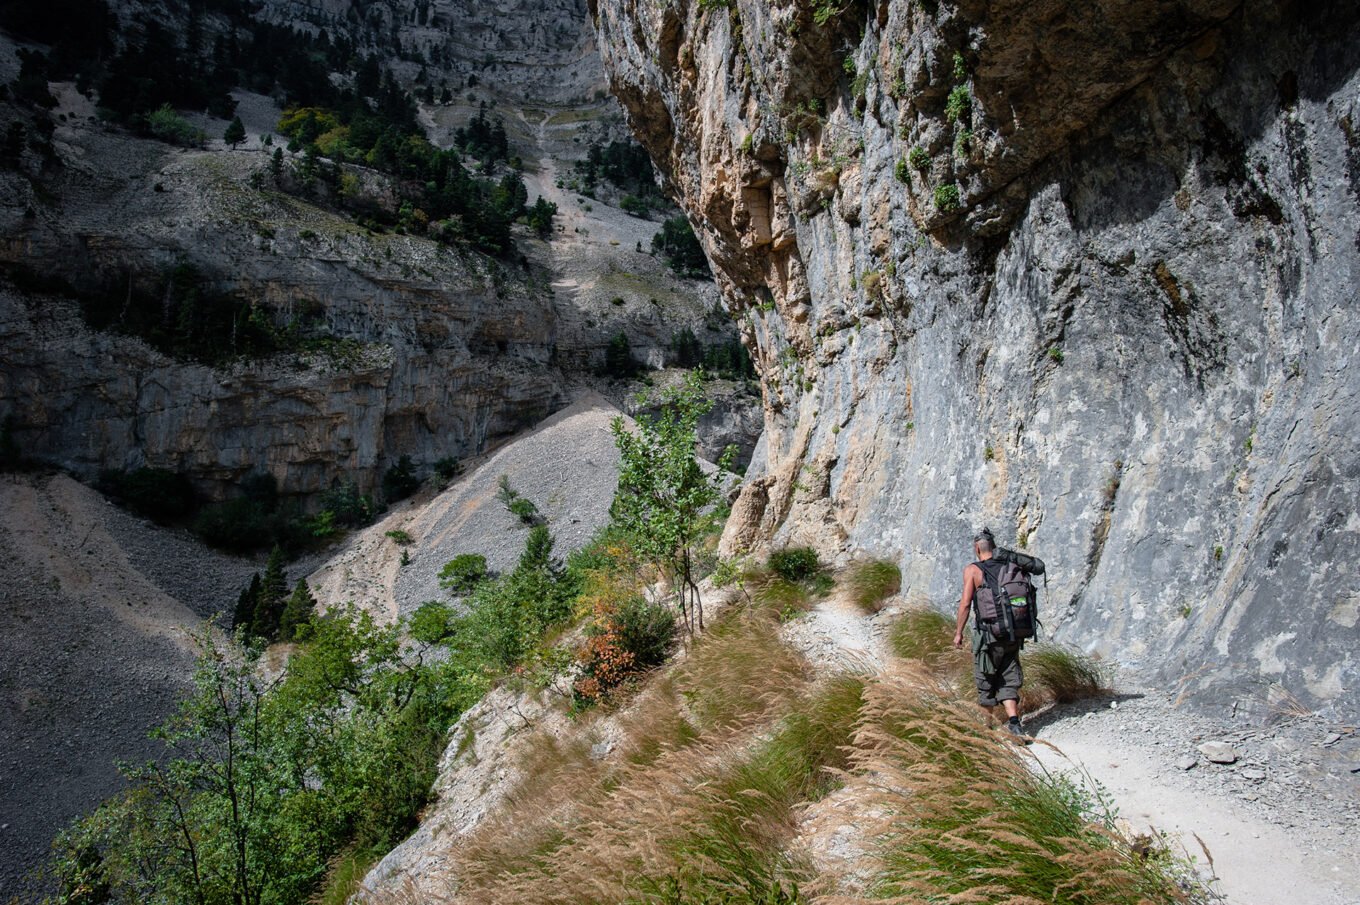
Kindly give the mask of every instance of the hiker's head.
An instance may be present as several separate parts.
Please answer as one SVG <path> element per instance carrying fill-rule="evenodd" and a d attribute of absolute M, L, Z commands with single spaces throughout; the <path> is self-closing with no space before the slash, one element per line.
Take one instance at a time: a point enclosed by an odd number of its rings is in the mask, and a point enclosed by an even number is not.
<path fill-rule="evenodd" d="M 994 551 L 996 546 L 994 536 L 989 528 L 983 527 L 974 537 L 974 541 L 975 549 L 978 555 L 989 554 Z"/>

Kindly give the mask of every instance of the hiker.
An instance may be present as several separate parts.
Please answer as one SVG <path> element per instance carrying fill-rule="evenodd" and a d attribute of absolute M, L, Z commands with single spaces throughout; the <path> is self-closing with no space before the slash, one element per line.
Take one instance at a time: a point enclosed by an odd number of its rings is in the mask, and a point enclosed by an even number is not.
<path fill-rule="evenodd" d="M 1041 560 L 998 548 L 991 530 L 984 528 L 973 539 L 977 561 L 966 565 L 963 576 L 963 589 L 957 613 L 954 647 L 963 647 L 964 629 L 970 613 L 974 614 L 972 638 L 975 677 L 979 703 L 991 717 L 997 703 L 1001 704 L 1007 716 L 1004 731 L 1018 737 L 1023 737 L 1019 716 L 1019 691 L 1023 683 L 1023 673 L 1019 655 L 1025 639 L 1033 637 L 1035 619 L 1033 586 L 1027 578 L 1027 574 L 1042 574 L 1045 567 Z"/>

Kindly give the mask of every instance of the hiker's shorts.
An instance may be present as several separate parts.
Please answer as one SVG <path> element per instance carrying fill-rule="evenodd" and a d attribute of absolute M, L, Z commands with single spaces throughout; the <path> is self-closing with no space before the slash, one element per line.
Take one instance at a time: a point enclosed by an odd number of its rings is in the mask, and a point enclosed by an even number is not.
<path fill-rule="evenodd" d="M 985 707 L 992 707 L 1002 701 L 1019 699 L 1019 691 L 1023 683 L 1023 673 L 1019 657 L 1020 645 L 988 643 L 980 632 L 973 631 L 974 670 L 979 704 Z"/>

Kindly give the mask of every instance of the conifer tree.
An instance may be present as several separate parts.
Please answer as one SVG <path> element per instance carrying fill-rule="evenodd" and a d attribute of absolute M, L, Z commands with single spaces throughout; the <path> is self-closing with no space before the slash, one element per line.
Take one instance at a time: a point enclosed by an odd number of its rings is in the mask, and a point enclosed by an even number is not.
<path fill-rule="evenodd" d="M 298 582 L 283 609 L 280 621 L 279 632 L 280 641 L 301 640 L 300 636 L 306 633 L 305 626 L 310 619 L 316 605 L 316 601 L 305 579 Z"/>
<path fill-rule="evenodd" d="M 261 576 L 257 571 L 253 576 L 250 583 L 239 595 L 233 617 L 233 629 L 243 629 L 247 637 L 254 634 L 253 621 L 261 586 Z"/>
<path fill-rule="evenodd" d="M 239 116 L 234 116 L 224 133 L 223 140 L 234 149 L 238 145 L 246 139 L 246 132 L 243 124 Z"/>
<path fill-rule="evenodd" d="M 254 634 L 271 641 L 277 638 L 287 593 L 287 580 L 283 565 L 283 552 L 280 546 L 276 545 L 270 554 L 258 593 L 252 625 Z"/>

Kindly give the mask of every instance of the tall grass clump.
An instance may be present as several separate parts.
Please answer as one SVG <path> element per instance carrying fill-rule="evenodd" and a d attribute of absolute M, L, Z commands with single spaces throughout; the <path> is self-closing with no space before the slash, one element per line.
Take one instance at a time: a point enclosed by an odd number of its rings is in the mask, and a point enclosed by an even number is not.
<path fill-rule="evenodd" d="M 1016 749 L 985 729 L 969 710 L 907 676 L 897 674 L 866 689 L 864 714 L 855 734 L 854 770 L 875 779 L 855 806 L 860 811 L 886 815 L 874 832 L 878 867 L 871 891 L 874 897 L 911 902 L 987 903 L 1001 905 L 1042 902 L 1069 905 L 1140 905 L 1194 901 L 1181 887 L 1178 867 L 1168 854 L 1139 852 L 1087 794 L 1067 780 L 1032 772 Z"/>
<path fill-rule="evenodd" d="M 890 647 L 897 656 L 905 660 L 919 660 L 929 663 L 950 652 L 954 627 L 949 617 L 921 606 L 910 607 L 893 625 L 888 638 Z"/>
<path fill-rule="evenodd" d="M 795 806 L 821 797 L 834 783 L 834 772 L 848 765 L 846 747 L 861 707 L 865 683 L 858 678 L 841 675 L 801 700 L 774 730 L 743 759 L 707 783 L 703 804 L 684 833 L 664 844 L 677 869 L 661 877 L 642 877 L 637 885 L 644 896 L 636 901 L 690 903 L 722 902 L 791 903 L 799 902 L 798 879 L 808 879 L 807 871 L 787 854 L 788 843 L 796 833 Z"/>
<path fill-rule="evenodd" d="M 820 560 L 816 551 L 809 547 L 791 547 L 771 552 L 764 566 L 746 570 L 742 577 L 744 585 L 757 605 L 784 621 L 810 608 L 815 601 L 827 595 L 835 585 L 829 569 Z"/>
<path fill-rule="evenodd" d="M 864 684 L 859 679 L 838 678 L 805 693 L 752 730 L 666 752 L 651 764 L 626 770 L 607 795 L 583 812 L 577 831 L 568 830 L 561 844 L 526 871 L 502 872 L 493 886 L 460 890 L 464 901 L 559 903 L 794 903 L 802 901 L 797 888 L 811 874 L 788 850 L 797 830 L 796 806 L 825 794 L 848 761 L 845 750 L 858 716 Z"/>
<path fill-rule="evenodd" d="M 868 614 L 876 613 L 881 610 L 885 601 L 899 592 L 901 588 L 901 572 L 895 562 L 874 559 L 861 561 L 851 564 L 846 571 L 843 582 L 856 606 Z"/>
<path fill-rule="evenodd" d="M 1110 677 L 1104 664 L 1089 656 L 1054 643 L 1043 643 L 1028 649 L 1022 655 L 1022 662 L 1025 673 L 1025 703 L 1027 707 L 1039 706 L 1045 703 L 1064 703 L 1092 698 L 1108 693 Z"/>

